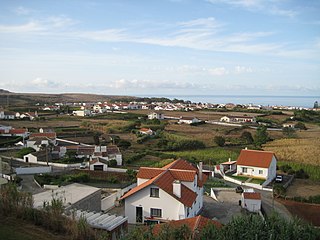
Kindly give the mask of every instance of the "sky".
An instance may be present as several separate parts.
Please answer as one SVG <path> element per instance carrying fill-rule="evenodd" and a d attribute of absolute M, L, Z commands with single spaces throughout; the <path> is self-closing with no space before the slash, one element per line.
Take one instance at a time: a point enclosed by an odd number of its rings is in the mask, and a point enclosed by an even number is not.
<path fill-rule="evenodd" d="M 70 93 L 93 93 L 109 95 L 219 95 L 320 96 L 320 1 L 316 0 L 130 0 L 63 0 L 0 0 L 0 88 L 15 92 Z"/>

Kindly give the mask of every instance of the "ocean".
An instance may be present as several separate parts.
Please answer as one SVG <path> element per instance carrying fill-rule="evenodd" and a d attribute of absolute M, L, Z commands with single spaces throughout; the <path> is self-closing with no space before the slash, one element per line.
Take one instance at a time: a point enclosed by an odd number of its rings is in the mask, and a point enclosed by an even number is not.
<path fill-rule="evenodd" d="M 138 97 L 165 97 L 171 99 L 177 98 L 178 99 L 189 100 L 193 102 L 197 102 L 219 104 L 233 103 L 236 104 L 248 104 L 268 106 L 272 106 L 276 105 L 280 106 L 289 106 L 298 107 L 311 108 L 314 106 L 314 102 L 317 101 L 320 103 L 320 96 L 265 96 L 235 95 L 146 95 Z"/>

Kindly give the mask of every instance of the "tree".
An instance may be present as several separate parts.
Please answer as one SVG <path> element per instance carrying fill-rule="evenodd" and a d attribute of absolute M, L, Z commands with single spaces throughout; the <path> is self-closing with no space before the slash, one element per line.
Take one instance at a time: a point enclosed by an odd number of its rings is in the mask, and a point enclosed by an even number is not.
<path fill-rule="evenodd" d="M 284 136 L 290 138 L 292 138 L 294 136 L 295 130 L 293 128 L 289 127 L 284 127 L 282 130 Z"/>
<path fill-rule="evenodd" d="M 241 137 L 240 138 L 244 140 L 247 144 L 252 144 L 253 142 L 254 141 L 251 133 L 247 131 L 244 131 L 241 135 Z"/>
<path fill-rule="evenodd" d="M 266 143 L 269 139 L 268 133 L 267 132 L 267 128 L 264 126 L 259 126 L 256 131 L 256 133 L 254 137 L 254 142 L 256 146 L 261 146 L 261 145 Z"/>
<path fill-rule="evenodd" d="M 214 139 L 214 141 L 218 146 L 223 147 L 225 143 L 225 138 L 221 136 L 215 136 Z"/>
<path fill-rule="evenodd" d="M 298 122 L 298 123 L 294 125 L 294 127 L 299 129 L 302 130 L 307 130 L 306 126 L 304 126 L 306 125 L 301 122 Z"/>
<path fill-rule="evenodd" d="M 101 144 L 100 143 L 99 136 L 99 134 L 97 133 L 93 135 L 94 144 L 97 145 Z"/>

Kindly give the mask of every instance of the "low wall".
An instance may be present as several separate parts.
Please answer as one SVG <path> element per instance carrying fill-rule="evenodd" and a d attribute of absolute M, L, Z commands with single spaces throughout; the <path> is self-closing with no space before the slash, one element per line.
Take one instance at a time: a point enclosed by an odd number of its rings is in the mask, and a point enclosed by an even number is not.
<path fill-rule="evenodd" d="M 43 185 L 43 188 L 47 190 L 54 190 L 59 188 L 59 186 L 57 185 Z"/>
<path fill-rule="evenodd" d="M 69 164 L 55 163 L 49 162 L 49 164 L 48 162 L 49 166 L 61 167 L 62 168 L 74 169 L 79 168 L 81 163 Z M 47 162 L 43 162 L 39 161 L 35 164 L 46 165 L 47 165 Z"/>
<path fill-rule="evenodd" d="M 118 168 L 114 168 L 108 167 L 107 170 L 109 172 L 124 172 L 124 174 L 127 170 L 128 169 Z"/>
<path fill-rule="evenodd" d="M 16 167 L 16 171 L 17 175 L 32 174 L 47 173 L 48 173 L 52 171 L 52 167 L 50 166 L 46 167 L 29 167 L 21 168 L 23 167 L 17 168 Z"/>
<path fill-rule="evenodd" d="M 233 178 L 229 177 L 225 175 L 223 176 L 224 180 L 234 183 L 236 183 L 236 184 L 249 187 L 262 190 L 267 191 L 273 191 L 272 188 L 266 188 L 261 185 L 257 184 L 251 183 L 242 182 Z"/>
<path fill-rule="evenodd" d="M 127 192 L 131 189 L 137 186 L 137 184 L 135 183 L 132 184 L 122 189 L 113 189 L 117 191 L 109 196 L 106 197 L 101 200 L 101 210 L 104 211 L 108 210 L 114 207 L 116 203 L 117 200 L 119 199 Z"/>

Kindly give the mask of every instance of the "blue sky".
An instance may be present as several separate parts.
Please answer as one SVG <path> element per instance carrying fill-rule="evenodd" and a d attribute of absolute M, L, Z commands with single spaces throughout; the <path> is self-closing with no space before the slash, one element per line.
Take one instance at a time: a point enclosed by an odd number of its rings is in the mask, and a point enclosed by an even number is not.
<path fill-rule="evenodd" d="M 118 0 L 93 1 L 69 0 L 63 1 L 35 0 L 0 0 L 0 88 L 18 92 L 44 92 L 51 93 L 74 92 L 131 95 L 205 95 L 212 94 L 235 95 L 289 95 L 320 96 L 320 1 L 282 0 Z"/>

